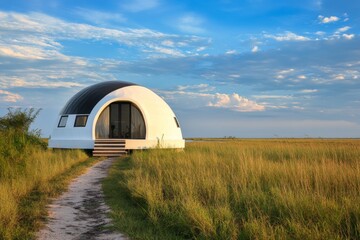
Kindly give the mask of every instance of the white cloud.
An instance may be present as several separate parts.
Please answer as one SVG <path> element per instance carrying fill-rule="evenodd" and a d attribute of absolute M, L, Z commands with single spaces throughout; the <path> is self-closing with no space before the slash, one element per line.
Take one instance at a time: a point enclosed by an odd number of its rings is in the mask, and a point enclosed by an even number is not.
<path fill-rule="evenodd" d="M 0 101 L 9 102 L 17 102 L 23 99 L 23 97 L 18 94 L 12 93 L 8 91 L 2 90 L 0 88 Z"/>
<path fill-rule="evenodd" d="M 304 110 L 306 108 L 299 106 L 293 106 L 293 109 L 300 110 Z"/>
<path fill-rule="evenodd" d="M 57 80 L 57 78 L 62 78 L 62 76 L 53 76 L 51 75 L 47 77 L 49 80 L 51 79 L 52 81 L 49 81 L 42 79 L 37 81 L 31 80 L 30 81 L 15 77 L 11 78 L 11 81 L 8 81 L 8 84 L 1 84 L 6 88 L 22 87 L 31 88 L 40 88 L 38 87 L 45 88 L 57 88 L 62 87 L 66 88 L 79 87 L 85 86 L 83 84 L 75 82 L 71 82 L 61 81 Z"/>
<path fill-rule="evenodd" d="M 259 51 L 259 47 L 258 46 L 254 46 L 251 51 L 254 53 Z"/>
<path fill-rule="evenodd" d="M 174 42 L 170 40 L 165 40 L 160 43 L 163 45 L 169 47 L 173 47 L 174 46 Z"/>
<path fill-rule="evenodd" d="M 305 89 L 300 91 L 302 93 L 313 93 L 318 92 L 318 89 Z"/>
<path fill-rule="evenodd" d="M 170 55 L 176 57 L 181 57 L 185 56 L 181 51 L 171 48 L 166 48 L 158 46 L 152 44 L 148 44 L 148 45 L 150 48 L 151 49 L 143 50 L 145 52 L 159 53 L 163 55 L 158 56 L 159 55 L 151 56 L 154 57 L 161 57 L 164 55 L 163 54 L 168 55 Z"/>
<path fill-rule="evenodd" d="M 205 30 L 202 25 L 203 25 L 204 20 L 200 17 L 193 14 L 187 14 L 178 19 L 177 25 L 178 29 L 179 29 L 184 32 L 194 34 L 200 34 L 205 32 Z"/>
<path fill-rule="evenodd" d="M 294 96 L 284 95 L 257 95 L 253 96 L 254 98 L 259 99 L 292 99 L 293 97 Z"/>
<path fill-rule="evenodd" d="M 122 6 L 123 8 L 128 11 L 133 12 L 138 12 L 148 10 L 155 8 L 159 5 L 159 1 L 157 0 L 129 0 L 122 4 Z"/>
<path fill-rule="evenodd" d="M 264 37 L 273 39 L 277 41 L 307 41 L 311 39 L 309 38 L 304 36 L 298 35 L 289 31 L 282 34 L 270 35 L 272 34 L 265 34 Z"/>
<path fill-rule="evenodd" d="M 314 34 L 321 36 L 323 36 L 327 33 L 322 31 L 318 31 Z"/>
<path fill-rule="evenodd" d="M 266 110 L 264 106 L 257 103 L 239 95 L 235 93 L 231 94 L 226 94 L 216 93 L 214 97 L 215 99 L 207 104 L 209 105 L 207 106 L 213 107 L 230 109 L 231 110 L 241 112 L 247 112 L 262 111 Z"/>
<path fill-rule="evenodd" d="M 206 91 L 210 90 L 211 91 L 215 89 L 215 88 L 206 84 L 198 84 L 200 85 L 178 86 L 178 90 L 174 91 L 162 91 L 158 90 L 157 93 L 162 96 L 167 100 L 180 105 L 181 107 L 196 108 L 211 107 L 228 109 L 232 111 L 243 112 L 247 112 L 264 111 L 266 107 L 246 98 L 241 96 L 236 93 L 231 94 L 221 93 L 210 93 Z M 199 91 L 199 89 L 206 89 L 203 91 Z"/>
<path fill-rule="evenodd" d="M 352 27 L 346 26 L 343 27 L 336 30 L 338 31 L 336 31 L 337 33 L 349 31 L 348 30 Z"/>
<path fill-rule="evenodd" d="M 353 34 L 345 34 L 341 35 L 344 36 L 342 37 L 348 40 L 350 40 L 354 38 L 356 36 Z"/>
<path fill-rule="evenodd" d="M 64 60 L 68 60 L 70 59 L 56 50 L 54 49 L 49 49 L 43 48 L 40 46 L 32 46 L 10 45 L 8 46 L 0 45 L 0 55 L 15 58 L 34 60 L 49 59 L 53 59 L 55 58 Z"/>
<path fill-rule="evenodd" d="M 198 52 L 203 51 L 207 48 L 204 46 L 200 47 L 195 50 Z"/>
<path fill-rule="evenodd" d="M 235 54 L 238 52 L 235 50 L 228 50 L 228 52 L 227 50 L 225 54 Z"/>
<path fill-rule="evenodd" d="M 295 71 L 295 69 L 291 68 L 290 69 L 286 69 L 278 71 L 278 74 L 282 75 L 287 74 L 289 74 Z"/>
<path fill-rule="evenodd" d="M 2 37 L 0 40 L 0 55 L 26 59 L 61 59 L 65 61 L 70 61 L 74 57 L 68 57 L 60 52 L 63 47 L 60 43 L 61 40 L 91 40 L 99 42 L 104 42 L 117 43 L 135 48 L 144 52 L 156 52 L 159 54 L 179 56 L 190 55 L 192 48 L 195 50 L 209 44 L 209 39 L 201 38 L 194 36 L 184 36 L 171 34 L 167 34 L 149 29 L 137 29 L 129 28 L 122 30 L 111 28 L 98 27 L 91 25 L 68 22 L 43 14 L 37 13 L 23 14 L 11 12 L 0 12 L 0 33 Z M 96 15 L 103 15 L 99 11 Z"/>
<path fill-rule="evenodd" d="M 343 74 L 336 74 L 338 75 L 334 75 L 334 80 L 344 80 L 345 79 L 345 75 Z"/>
<path fill-rule="evenodd" d="M 239 74 L 229 74 L 229 78 L 239 78 L 242 76 Z"/>
<path fill-rule="evenodd" d="M 336 16 L 325 17 L 321 15 L 320 16 L 319 14 L 318 19 L 320 22 L 321 23 L 325 24 L 338 21 L 340 20 L 340 18 Z"/>
<path fill-rule="evenodd" d="M 203 92 L 207 92 L 215 90 L 215 87 L 211 86 L 210 86 L 207 84 L 200 84 L 196 85 L 187 85 L 183 86 L 181 85 L 176 88 L 180 91 L 190 90 L 192 91 Z"/>

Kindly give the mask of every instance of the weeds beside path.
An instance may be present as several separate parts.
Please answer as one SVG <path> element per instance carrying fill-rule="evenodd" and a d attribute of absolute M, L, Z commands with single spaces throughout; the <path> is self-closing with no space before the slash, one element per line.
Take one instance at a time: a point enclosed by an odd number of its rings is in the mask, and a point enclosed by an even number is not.
<path fill-rule="evenodd" d="M 8 114 L 0 118 L 0 239 L 33 239 L 34 233 L 39 227 L 46 214 L 45 206 L 48 202 L 49 198 L 56 196 L 65 189 L 70 179 L 98 160 L 90 158 L 81 150 L 57 150 L 47 149 L 47 145 L 45 141 L 41 139 L 38 131 L 29 131 L 29 126 L 35 118 L 39 111 L 29 110 L 10 110 Z"/>
<path fill-rule="evenodd" d="M 29 159 L 29 164 L 25 165 L 20 172 L 15 171 L 11 178 L 0 178 L 0 239 L 32 239 L 46 217 L 47 213 L 46 207 L 50 199 L 57 196 L 66 189 L 70 180 L 82 172 L 97 161 L 97 159 L 87 157 L 83 152 L 76 150 L 64 151 L 60 151 L 41 153 L 42 157 L 36 155 Z"/>
<path fill-rule="evenodd" d="M 126 183 L 127 179 L 126 174 L 132 171 L 132 161 L 130 157 L 124 158 L 117 158 L 109 171 L 108 177 L 103 180 L 103 189 L 106 203 L 110 206 L 111 210 L 110 215 L 113 221 L 114 229 L 123 233 L 130 237 L 130 239 L 182 239 L 171 232 L 161 229 L 156 228 L 147 217 L 146 211 L 141 204 L 132 198 L 131 191 L 127 188 Z"/>

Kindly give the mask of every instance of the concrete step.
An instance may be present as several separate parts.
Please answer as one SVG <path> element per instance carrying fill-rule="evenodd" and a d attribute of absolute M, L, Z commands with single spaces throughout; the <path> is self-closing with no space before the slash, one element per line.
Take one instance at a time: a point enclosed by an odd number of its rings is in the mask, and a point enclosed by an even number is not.
<path fill-rule="evenodd" d="M 124 156 L 127 154 L 93 154 L 94 157 L 119 157 Z"/>
<path fill-rule="evenodd" d="M 93 156 L 122 156 L 127 154 L 127 152 L 125 148 L 126 144 L 126 140 L 122 139 L 96 139 L 94 145 Z"/>
<path fill-rule="evenodd" d="M 126 140 L 122 139 L 96 139 L 95 142 L 100 142 L 98 143 L 107 142 L 120 142 L 125 143 Z"/>
<path fill-rule="evenodd" d="M 110 147 L 114 147 L 125 148 L 125 144 L 100 144 L 96 143 L 95 142 L 94 147 L 105 147 L 109 146 Z"/>

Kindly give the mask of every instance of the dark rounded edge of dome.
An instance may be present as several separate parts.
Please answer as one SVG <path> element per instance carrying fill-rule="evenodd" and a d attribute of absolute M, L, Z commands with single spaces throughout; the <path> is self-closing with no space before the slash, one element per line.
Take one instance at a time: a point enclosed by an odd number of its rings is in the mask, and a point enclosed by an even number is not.
<path fill-rule="evenodd" d="M 95 105 L 103 98 L 109 93 L 121 88 L 129 86 L 138 85 L 130 82 L 120 81 L 107 81 L 105 82 L 101 82 L 87 87 L 83 89 L 76 94 L 70 99 L 62 110 L 60 115 L 73 114 L 90 114 Z"/>

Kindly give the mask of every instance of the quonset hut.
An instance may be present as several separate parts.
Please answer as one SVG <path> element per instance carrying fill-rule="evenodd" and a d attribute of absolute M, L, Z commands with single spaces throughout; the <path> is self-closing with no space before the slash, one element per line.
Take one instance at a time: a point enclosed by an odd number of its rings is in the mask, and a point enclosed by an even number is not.
<path fill-rule="evenodd" d="M 179 123 L 174 113 L 165 101 L 152 91 L 146 88 L 132 83 L 120 81 L 109 81 L 100 83 L 87 87 L 79 92 L 70 99 L 60 113 L 55 127 L 49 140 L 49 148 L 68 148 L 93 149 L 94 156 L 114 156 L 119 155 L 127 150 L 138 149 L 143 149 L 156 147 L 167 148 L 184 148 L 185 144 Z"/>

